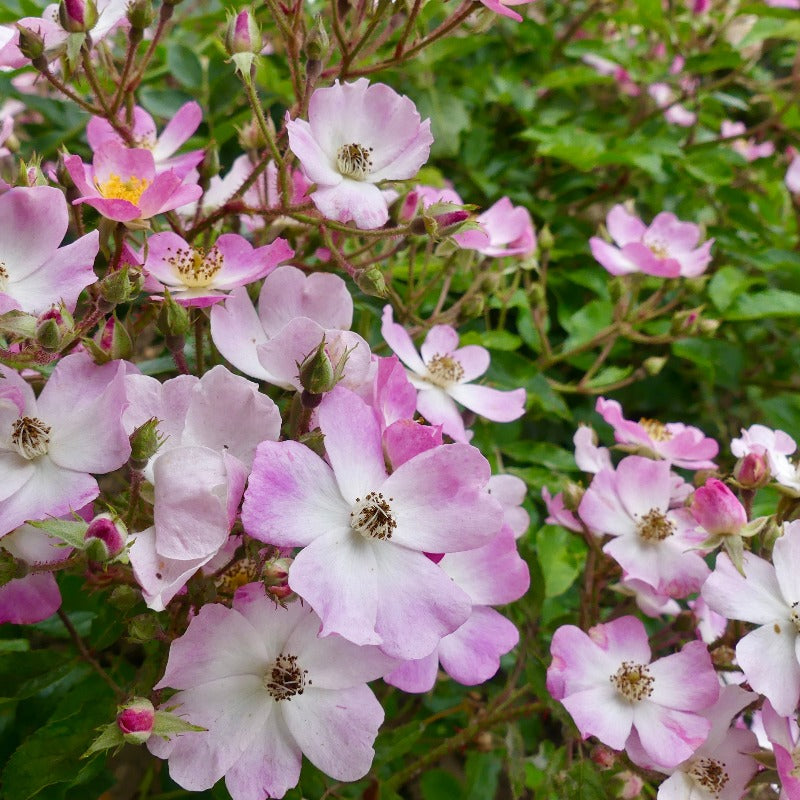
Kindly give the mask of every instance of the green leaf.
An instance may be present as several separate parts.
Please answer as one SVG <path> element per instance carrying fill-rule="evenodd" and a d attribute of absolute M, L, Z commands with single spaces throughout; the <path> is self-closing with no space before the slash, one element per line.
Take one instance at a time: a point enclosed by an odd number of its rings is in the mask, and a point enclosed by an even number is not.
<path fill-rule="evenodd" d="M 192 731 L 204 731 L 208 729 L 189 723 L 185 720 L 167 711 L 157 710 L 155 713 L 155 720 L 153 729 L 156 734 L 168 739 L 170 734 L 174 734 Z"/>
<path fill-rule="evenodd" d="M 485 800 L 496 796 L 502 764 L 500 757 L 494 753 L 470 751 L 467 755 L 464 780 L 466 792 L 460 796 L 465 800 Z"/>
<path fill-rule="evenodd" d="M 420 790 L 424 800 L 451 800 L 462 796 L 463 792 L 462 786 L 456 777 L 451 773 L 442 769 L 434 769 L 426 771 L 421 777 L 420 782 Z"/>
<path fill-rule="evenodd" d="M 569 472 L 573 472 L 577 470 L 572 452 L 553 444 L 546 442 L 535 442 L 526 440 L 506 443 L 500 446 L 501 452 L 517 460 L 542 465 L 554 470 Z"/>
<path fill-rule="evenodd" d="M 88 528 L 88 523 L 84 522 L 70 521 L 53 518 L 39 521 L 31 521 L 30 524 L 34 527 L 44 531 L 50 535 L 62 541 L 66 544 L 74 548 L 83 549 L 85 542 L 85 534 Z"/>
<path fill-rule="evenodd" d="M 713 276 L 708 286 L 708 292 L 711 299 L 718 310 L 725 311 L 733 302 L 753 281 L 738 268 L 731 266 L 725 266 L 718 270 Z"/>
<path fill-rule="evenodd" d="M 705 374 L 710 382 L 733 388 L 738 386 L 744 362 L 744 356 L 740 348 L 727 342 L 719 340 L 709 340 L 697 338 L 686 338 L 674 342 L 672 346 L 672 354 L 695 363 Z"/>
<path fill-rule="evenodd" d="M 768 289 L 763 291 L 739 296 L 725 314 L 725 319 L 732 320 L 755 320 L 767 318 L 788 317 L 800 316 L 800 294 L 789 291 L 777 289 Z"/>
<path fill-rule="evenodd" d="M 584 541 L 575 534 L 557 526 L 545 525 L 537 533 L 535 538 L 537 555 L 545 581 L 545 597 L 550 598 L 562 594 L 570 587 L 581 572 L 585 562 L 587 547 Z"/>
<path fill-rule="evenodd" d="M 100 733 L 85 752 L 81 756 L 82 759 L 86 758 L 95 753 L 115 747 L 123 745 L 124 741 L 123 735 L 116 722 L 109 724 L 102 729 Z"/>
<path fill-rule="evenodd" d="M 54 784 L 64 783 L 73 784 L 81 778 L 76 764 L 80 757 L 88 748 L 95 737 L 96 729 L 114 715 L 115 706 L 113 694 L 107 685 L 92 674 L 89 678 L 76 686 L 60 700 L 48 722 L 29 736 L 11 756 L 2 774 L 3 796 L 17 800 L 28 800 Z"/>
<path fill-rule="evenodd" d="M 466 333 L 461 337 L 460 346 L 471 344 L 477 344 L 489 349 L 507 351 L 513 351 L 521 347 L 522 341 L 520 337 L 506 330 L 490 330 L 481 332 L 475 331 L 470 331 Z"/>
<path fill-rule="evenodd" d="M 203 73 L 201 64 L 196 54 L 187 47 L 172 42 L 167 48 L 167 65 L 172 76 L 182 85 L 189 89 L 196 91 L 202 87 Z"/>
<path fill-rule="evenodd" d="M 599 157 L 606 149 L 605 138 L 598 134 L 579 127 L 571 127 L 566 125 L 555 129 L 548 129 L 537 127 L 527 129 L 519 136 L 524 139 L 539 142 L 538 154 L 553 157 L 571 164 L 581 171 L 589 171 L 595 167 Z"/>
<path fill-rule="evenodd" d="M 434 138 L 434 142 L 431 149 L 431 157 L 437 157 L 455 156 L 459 153 L 461 133 L 469 128 L 470 116 L 465 103 L 456 93 L 440 92 L 434 89 L 430 89 L 419 97 L 418 109 L 423 118 L 427 116 L 431 118 L 431 128 Z"/>

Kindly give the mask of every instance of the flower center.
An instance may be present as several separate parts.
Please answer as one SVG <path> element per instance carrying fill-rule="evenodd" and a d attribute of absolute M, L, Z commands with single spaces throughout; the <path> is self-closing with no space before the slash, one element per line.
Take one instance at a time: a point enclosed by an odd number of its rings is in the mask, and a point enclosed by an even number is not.
<path fill-rule="evenodd" d="M 206 252 L 202 247 L 186 248 L 180 248 L 167 258 L 167 262 L 175 269 L 183 283 L 190 288 L 201 288 L 209 286 L 218 272 L 222 269 L 224 262 L 224 257 L 215 245 Z"/>
<path fill-rule="evenodd" d="M 455 383 L 458 383 L 464 376 L 464 370 L 460 362 L 448 355 L 441 355 L 437 353 L 427 362 L 428 380 L 435 385 L 441 388 L 445 389 Z"/>
<path fill-rule="evenodd" d="M 133 146 L 137 148 L 142 148 L 152 150 L 156 147 L 156 136 L 151 132 L 133 137 Z"/>
<path fill-rule="evenodd" d="M 616 673 L 610 677 L 610 681 L 624 698 L 631 702 L 638 702 L 652 695 L 654 679 L 647 666 L 628 661 L 624 661 Z"/>
<path fill-rule="evenodd" d="M 39 419 L 34 417 L 25 416 L 15 420 L 12 426 L 11 443 L 22 457 L 29 460 L 45 455 L 48 451 L 51 428 Z"/>
<path fill-rule="evenodd" d="M 0 292 L 6 292 L 8 287 L 9 274 L 7 270 L 4 262 L 0 261 Z"/>
<path fill-rule="evenodd" d="M 220 593 L 227 596 L 233 596 L 238 588 L 248 583 L 255 582 L 260 579 L 260 564 L 254 558 L 248 557 L 240 559 L 230 566 L 225 569 L 217 578 L 215 582 Z"/>
<path fill-rule="evenodd" d="M 653 441 L 669 441 L 672 437 L 672 433 L 669 432 L 664 424 L 657 420 L 645 418 L 640 418 L 639 423 Z"/>
<path fill-rule="evenodd" d="M 665 259 L 669 257 L 669 251 L 666 243 L 658 239 L 652 239 L 654 240 L 645 241 L 645 245 L 649 248 L 655 257 L 659 259 Z"/>
<path fill-rule="evenodd" d="M 712 758 L 704 757 L 694 762 L 689 770 L 688 774 L 700 788 L 710 793 L 713 797 L 718 798 L 723 789 L 729 781 L 729 776 L 725 769 L 724 763 Z"/>
<path fill-rule="evenodd" d="M 637 533 L 646 541 L 661 541 L 672 535 L 675 529 L 674 523 L 665 516 L 664 513 L 657 509 L 652 509 L 644 516 L 637 521 Z"/>
<path fill-rule="evenodd" d="M 308 671 L 299 668 L 296 656 L 281 653 L 268 669 L 264 676 L 263 681 L 265 687 L 274 700 L 278 702 L 288 700 L 297 695 L 302 695 L 307 684 L 311 685 L 312 681 L 306 678 Z"/>
<path fill-rule="evenodd" d="M 95 182 L 98 190 L 104 198 L 125 200 L 137 206 L 141 197 L 150 184 L 150 181 L 130 174 L 127 180 L 123 180 L 119 175 L 112 173 L 107 180 L 101 183 Z"/>
<path fill-rule="evenodd" d="M 372 165 L 371 153 L 373 152 L 373 147 L 366 147 L 357 143 L 349 143 L 341 146 L 337 152 L 337 166 L 340 173 L 345 176 L 358 180 L 364 180 L 371 171 Z"/>
<path fill-rule="evenodd" d="M 356 498 L 356 503 L 349 515 L 351 528 L 366 538 L 382 540 L 390 539 L 397 523 L 392 513 L 389 503 L 394 499 L 390 497 L 387 501 L 380 492 L 369 492 L 364 499 Z"/>

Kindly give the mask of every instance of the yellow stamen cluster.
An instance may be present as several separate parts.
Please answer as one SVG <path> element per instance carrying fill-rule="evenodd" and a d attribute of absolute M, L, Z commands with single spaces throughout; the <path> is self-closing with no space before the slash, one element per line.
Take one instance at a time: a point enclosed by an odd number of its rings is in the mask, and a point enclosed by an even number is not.
<path fill-rule="evenodd" d="M 643 427 L 650 438 L 654 441 L 668 441 L 672 438 L 672 434 L 663 423 L 657 420 L 645 418 L 641 418 L 638 423 Z"/>
<path fill-rule="evenodd" d="M 169 256 L 165 259 L 177 272 L 181 280 L 189 288 L 202 288 L 211 284 L 215 275 L 222 269 L 224 262 L 224 257 L 215 245 L 207 252 L 202 248 L 198 247 L 190 248 L 179 248 L 172 253 L 172 248 L 168 248 Z"/>
<path fill-rule="evenodd" d="M 654 679 L 646 665 L 636 664 L 630 661 L 624 661 L 615 674 L 610 677 L 610 681 L 624 698 L 631 702 L 638 702 L 649 697 L 653 691 Z"/>
<path fill-rule="evenodd" d="M 461 380 L 465 374 L 462 365 L 455 359 L 448 355 L 441 355 L 437 353 L 430 359 L 426 365 L 428 373 L 427 377 L 430 382 L 439 387 L 445 389 Z"/>
<path fill-rule="evenodd" d="M 150 181 L 130 174 L 127 180 L 123 180 L 119 175 L 112 173 L 107 180 L 101 183 L 96 182 L 97 189 L 104 198 L 125 200 L 137 206 L 144 191 L 150 186 Z"/>
<path fill-rule="evenodd" d="M 674 533 L 675 527 L 674 523 L 666 517 L 664 513 L 657 509 L 652 509 L 637 521 L 637 531 L 640 537 L 648 542 L 655 542 L 664 540 Z"/>

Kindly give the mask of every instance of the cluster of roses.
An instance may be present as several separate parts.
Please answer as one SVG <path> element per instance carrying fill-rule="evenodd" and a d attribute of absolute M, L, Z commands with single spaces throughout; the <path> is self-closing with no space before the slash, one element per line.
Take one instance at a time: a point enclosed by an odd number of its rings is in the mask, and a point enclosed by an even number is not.
<path fill-rule="evenodd" d="M 800 798 L 800 735 L 795 717 L 800 699 L 800 660 L 797 648 L 800 629 L 800 521 L 792 521 L 800 492 L 798 465 L 789 460 L 797 445 L 786 433 L 754 425 L 730 443 L 738 460 L 733 474 L 724 482 L 713 476 L 718 445 L 695 427 L 644 419 L 638 422 L 625 419 L 619 403 L 600 398 L 596 409 L 613 428 L 618 448 L 628 454 L 614 466 L 609 449 L 597 445 L 592 429 L 581 426 L 574 436 L 577 467 L 593 476 L 585 492 L 577 487 L 554 496 L 543 491 L 551 522 L 583 534 L 595 550 L 603 552 L 619 566 L 617 590 L 634 597 L 641 612 L 654 620 L 691 615 L 697 636 L 680 650 L 654 660 L 645 627 L 639 618 L 625 614 L 585 632 L 572 625 L 560 627 L 553 637 L 547 689 L 566 706 L 583 737 L 594 736 L 610 748 L 624 750 L 635 766 L 669 775 L 657 792 L 661 800 L 683 797 L 738 800 L 765 759 L 758 756 L 760 745 L 774 753 L 775 778 L 786 798 Z M 771 483 L 783 496 L 775 515 L 750 518 L 756 492 Z M 642 788 L 641 778 L 630 775 L 628 789 L 632 798 Z M 695 472 L 695 489 L 672 467 Z M 677 626 L 668 638 L 670 646 L 681 639 Z"/>
<path fill-rule="evenodd" d="M 159 136 L 150 114 L 135 106 L 128 122 L 93 117 L 86 131 L 94 162 L 66 155 L 62 170 L 23 170 L 20 186 L 0 188 L 0 327 L 5 338 L 0 376 L 0 539 L 5 575 L 0 591 L 0 621 L 25 624 L 46 619 L 62 603 L 55 573 L 73 563 L 104 562 L 138 585 L 149 608 L 182 617 L 185 633 L 172 641 L 166 671 L 155 690 L 178 689 L 159 709 L 141 697 L 119 714 L 119 731 L 169 761 L 170 775 L 187 790 L 204 790 L 223 777 L 235 800 L 281 796 L 299 780 L 302 754 L 336 780 L 357 780 L 369 770 L 383 710 L 366 683 L 379 677 L 407 692 L 429 691 L 441 667 L 455 680 L 470 686 L 491 678 L 519 639 L 515 626 L 492 607 L 517 600 L 528 589 L 529 573 L 515 546 L 528 524 L 521 479 L 492 474 L 457 404 L 494 421 L 511 421 L 524 414 L 525 390 L 503 391 L 475 383 L 489 368 L 489 351 L 473 344 L 461 347 L 454 327 L 433 325 L 419 351 L 386 305 L 381 333 L 397 356 L 379 358 L 353 330 L 353 301 L 344 279 L 327 271 L 307 273 L 287 263 L 295 253 L 282 237 L 257 248 L 240 233 L 205 237 L 201 248 L 187 231 L 238 195 L 244 229 L 254 238 L 264 233 L 263 212 L 284 202 L 275 163 L 261 176 L 247 154 L 237 159 L 228 175 L 200 182 L 201 150 L 175 155 L 202 122 L 200 106 L 188 102 Z M 290 173 L 294 205 L 361 228 L 383 227 L 400 192 L 383 184 L 412 178 L 427 158 L 433 137 L 411 102 L 386 86 L 361 80 L 314 91 L 306 120 L 288 122 L 288 140 L 301 168 Z M 454 240 L 489 257 L 532 254 L 537 244 L 529 213 L 503 199 Z M 208 327 L 217 351 L 243 374 L 291 393 L 287 414 L 255 383 L 220 364 L 194 377 L 170 324 L 189 308 Z M 131 361 L 130 322 L 149 306 L 160 310 L 166 341 L 182 374 L 163 383 L 146 375 Z M 418 185 L 398 203 L 399 220 L 409 223 L 427 207 L 446 204 L 445 222 L 454 225 L 470 216 L 455 192 Z M 71 211 L 58 180 L 67 185 L 74 215 L 91 205 L 104 220 L 63 248 Z M 231 604 L 197 602 L 186 586 L 196 574 L 212 582 Z M 128 490 L 102 492 L 96 478 L 128 466 Z M 10 65 L 20 53 L 19 30 L 0 49 Z M 112 238 L 108 269 L 99 276 L 94 263 Z M 126 304 L 136 311 L 121 323 L 113 307 Z M 263 280 L 256 308 L 246 287 Z M 81 4 L 61 3 L 69 15 Z M 49 18 L 37 34 L 51 34 Z"/>

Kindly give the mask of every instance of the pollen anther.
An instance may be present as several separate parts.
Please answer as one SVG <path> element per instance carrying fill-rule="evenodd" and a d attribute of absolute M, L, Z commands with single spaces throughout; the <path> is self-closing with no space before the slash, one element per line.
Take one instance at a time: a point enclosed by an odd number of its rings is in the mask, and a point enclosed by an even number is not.
<path fill-rule="evenodd" d="M 148 180 L 134 175 L 130 175 L 127 180 L 123 180 L 118 174 L 111 174 L 106 181 L 100 183 L 96 182 L 97 189 L 104 198 L 126 200 L 134 205 L 138 205 L 142 195 L 151 183 Z"/>
<path fill-rule="evenodd" d="M 674 533 L 675 529 L 674 523 L 666 517 L 662 511 L 654 508 L 649 511 L 637 521 L 637 530 L 640 537 L 646 541 L 651 542 L 662 541 Z"/>
<path fill-rule="evenodd" d="M 721 762 L 715 759 L 704 757 L 694 762 L 689 770 L 689 774 L 696 784 L 711 794 L 714 798 L 718 798 L 729 780 L 729 775 L 725 769 L 725 765 Z"/>
<path fill-rule="evenodd" d="M 358 180 L 364 180 L 370 173 L 373 165 L 371 155 L 373 151 L 373 147 L 366 147 L 357 143 L 349 143 L 341 146 L 337 152 L 337 167 L 340 173 L 346 177 L 352 178 Z"/>
<path fill-rule="evenodd" d="M 362 499 L 357 498 L 356 503 L 350 514 L 350 522 L 351 528 L 366 538 L 382 540 L 390 539 L 397 525 L 389 503 L 380 492 L 370 492 Z"/>
<path fill-rule="evenodd" d="M 427 377 L 428 381 L 441 388 L 445 389 L 462 380 L 465 374 L 463 367 L 459 361 L 448 355 L 441 355 L 437 353 L 426 364 L 428 375 Z"/>
<path fill-rule="evenodd" d="M 647 666 L 628 661 L 624 661 L 615 674 L 610 677 L 610 681 L 624 698 L 631 702 L 638 702 L 650 696 L 653 690 L 654 679 Z"/>
<path fill-rule="evenodd" d="M 20 455 L 25 459 L 30 460 L 46 454 L 49 448 L 51 428 L 39 419 L 34 417 L 23 416 L 14 421 L 12 426 L 11 443 Z"/>
<path fill-rule="evenodd" d="M 281 653 L 265 673 L 263 681 L 265 687 L 274 700 L 279 701 L 288 700 L 297 695 L 302 695 L 307 685 L 311 685 L 312 681 L 306 678 L 308 671 L 300 668 L 297 663 L 297 657 Z"/>

